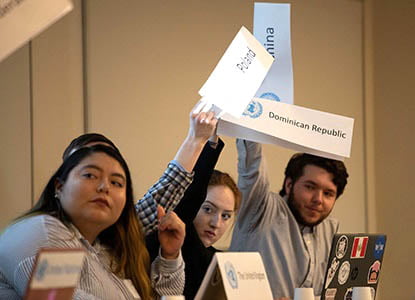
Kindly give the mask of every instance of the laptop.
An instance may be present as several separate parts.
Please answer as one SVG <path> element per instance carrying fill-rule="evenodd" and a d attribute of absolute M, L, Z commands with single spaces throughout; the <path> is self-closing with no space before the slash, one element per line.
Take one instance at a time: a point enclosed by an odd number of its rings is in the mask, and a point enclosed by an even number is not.
<path fill-rule="evenodd" d="M 363 287 L 367 286 L 371 288 L 372 299 L 375 299 L 383 257 L 386 241 L 386 235 L 380 234 L 335 234 L 333 239 L 321 295 L 321 300 L 352 300 L 352 287 Z"/>

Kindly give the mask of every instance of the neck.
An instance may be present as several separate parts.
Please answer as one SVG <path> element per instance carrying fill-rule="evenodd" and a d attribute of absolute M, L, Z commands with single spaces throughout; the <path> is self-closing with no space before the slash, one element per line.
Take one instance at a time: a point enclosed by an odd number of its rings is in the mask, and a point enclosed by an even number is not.
<path fill-rule="evenodd" d="M 104 229 L 98 229 L 98 226 L 89 224 L 85 224 L 73 223 L 78 230 L 85 239 L 92 245 L 95 241 L 98 236 Z"/>

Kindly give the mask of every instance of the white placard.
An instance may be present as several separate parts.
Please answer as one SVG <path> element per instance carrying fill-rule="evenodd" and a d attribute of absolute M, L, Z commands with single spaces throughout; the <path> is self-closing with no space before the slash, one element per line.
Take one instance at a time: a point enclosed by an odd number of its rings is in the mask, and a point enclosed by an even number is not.
<path fill-rule="evenodd" d="M 293 92 L 293 74 L 290 31 L 290 3 L 255 3 L 254 8 L 254 22 L 253 31 L 256 38 L 275 59 L 269 71 L 262 84 L 254 97 L 269 99 L 291 104 L 294 103 Z"/>
<path fill-rule="evenodd" d="M 240 116 L 259 88 L 273 62 L 273 58 L 245 27 L 242 27 L 233 40 L 206 82 L 198 92 L 203 97 L 203 101 L 215 105 L 224 111 L 236 117 Z"/>
<path fill-rule="evenodd" d="M 86 254 L 84 250 L 77 250 L 71 249 L 67 250 L 63 249 L 57 250 L 41 250 L 37 259 L 37 262 L 32 277 L 30 285 L 30 289 L 50 289 L 59 288 L 76 287 L 78 283 L 80 276 L 84 258 Z"/>
<path fill-rule="evenodd" d="M 233 300 L 250 300 L 254 299 L 271 300 L 273 299 L 271 290 L 261 257 L 258 252 L 225 252 L 221 253 L 217 252 L 213 258 L 206 273 L 203 281 L 196 295 L 195 300 L 210 299 L 220 300 L 224 299 Z"/>
<path fill-rule="evenodd" d="M 71 0 L 0 0 L 0 62 L 15 50 L 34 37 L 73 9 L 73 5 Z"/>
<path fill-rule="evenodd" d="M 217 131 L 219 135 L 226 135 L 263 143 L 274 144 L 295 150 L 296 151 L 305 152 L 342 161 L 346 157 L 350 157 L 354 119 L 347 117 L 310 109 L 294 105 L 258 98 L 254 98 L 245 111 L 243 116 L 239 119 L 227 114 L 225 114 L 219 122 Z"/>

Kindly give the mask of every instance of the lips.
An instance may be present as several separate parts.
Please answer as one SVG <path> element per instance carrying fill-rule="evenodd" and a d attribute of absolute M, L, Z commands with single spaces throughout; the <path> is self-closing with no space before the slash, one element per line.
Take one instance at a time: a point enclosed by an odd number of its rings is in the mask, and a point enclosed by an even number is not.
<path fill-rule="evenodd" d="M 205 234 L 208 238 L 212 239 L 216 237 L 216 235 L 213 231 L 209 231 L 207 230 L 206 229 Z"/>
<path fill-rule="evenodd" d="M 96 204 L 108 207 L 110 207 L 108 200 L 107 200 L 103 198 L 97 198 L 95 199 L 90 202 L 96 203 Z"/>
<path fill-rule="evenodd" d="M 315 213 L 321 213 L 321 212 L 318 208 L 310 207 L 306 207 L 307 209 Z"/>

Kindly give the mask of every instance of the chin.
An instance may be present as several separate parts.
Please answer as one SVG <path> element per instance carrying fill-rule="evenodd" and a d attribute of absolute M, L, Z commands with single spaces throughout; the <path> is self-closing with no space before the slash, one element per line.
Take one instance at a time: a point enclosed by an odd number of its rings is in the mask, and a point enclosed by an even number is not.
<path fill-rule="evenodd" d="M 209 241 L 205 240 L 201 242 L 203 243 L 203 245 L 207 248 L 213 245 L 215 243 L 213 242 L 209 240 L 207 240 Z"/>
<path fill-rule="evenodd" d="M 313 219 L 311 220 L 304 220 L 305 222 L 304 221 L 305 225 L 306 225 L 311 227 L 319 225 L 324 219 Z"/>

